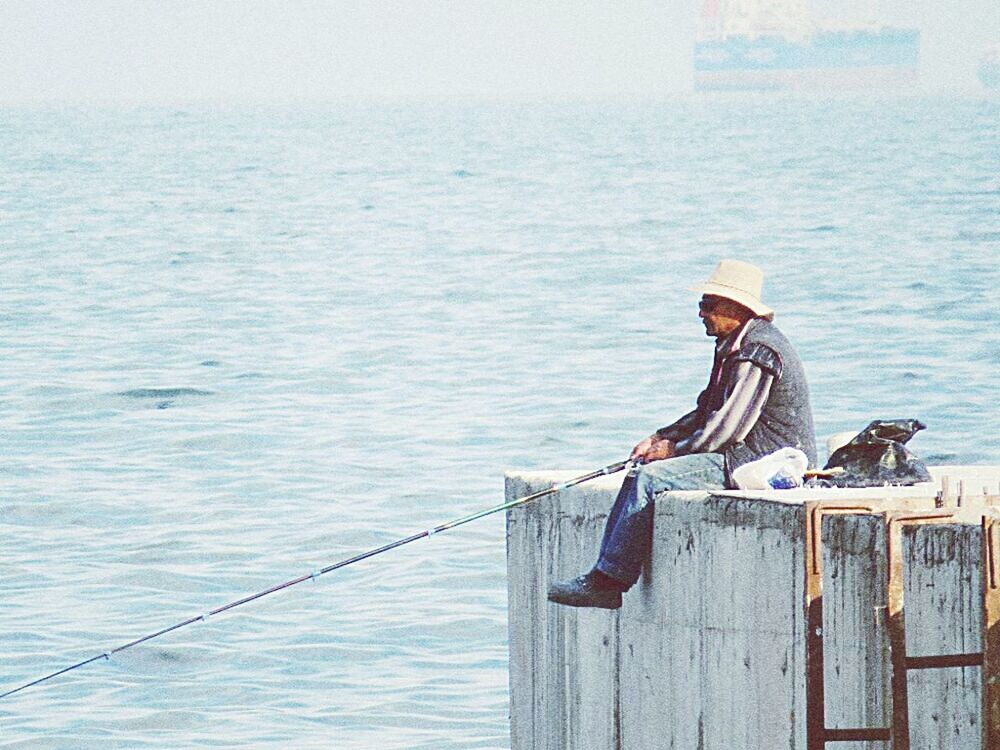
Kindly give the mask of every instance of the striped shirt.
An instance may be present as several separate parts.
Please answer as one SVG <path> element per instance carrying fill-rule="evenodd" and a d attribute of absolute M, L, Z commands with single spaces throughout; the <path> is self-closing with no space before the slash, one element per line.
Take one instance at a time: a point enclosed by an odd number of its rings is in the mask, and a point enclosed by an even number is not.
<path fill-rule="evenodd" d="M 707 403 L 711 393 L 720 383 L 725 360 L 739 351 L 748 326 L 744 326 L 718 342 L 709 386 L 700 394 L 698 408 L 671 425 L 656 431 L 659 437 L 674 440 L 676 444 L 676 455 L 712 452 L 718 452 L 729 445 L 743 441 L 756 423 L 768 398 L 774 378 L 773 374 L 751 361 L 741 359 L 727 379 L 720 404 L 711 409 Z"/>

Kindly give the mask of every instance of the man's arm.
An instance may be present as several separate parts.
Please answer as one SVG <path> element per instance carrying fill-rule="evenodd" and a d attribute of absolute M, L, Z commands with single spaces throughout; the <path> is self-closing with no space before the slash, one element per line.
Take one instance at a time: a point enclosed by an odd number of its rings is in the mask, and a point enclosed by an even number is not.
<path fill-rule="evenodd" d="M 700 412 L 703 399 L 707 396 L 704 390 L 697 399 L 698 407 L 668 426 L 661 428 L 635 446 L 631 454 L 632 459 L 641 458 L 646 462 L 668 458 L 675 455 L 675 446 L 678 441 L 688 437 L 693 433 L 700 422 Z"/>
<path fill-rule="evenodd" d="M 667 439 L 677 442 L 682 440 L 691 436 L 696 429 L 700 421 L 699 416 L 699 409 L 696 408 L 670 425 L 659 429 L 655 432 L 653 437 L 660 439 Z"/>
<path fill-rule="evenodd" d="M 696 400 L 696 408 L 669 425 L 659 429 L 651 436 L 655 440 L 669 440 L 675 443 L 691 436 L 702 422 L 702 417 L 704 406 L 704 402 L 708 397 L 708 390 L 707 386 L 699 395 Z"/>
<path fill-rule="evenodd" d="M 718 409 L 707 414 L 703 425 L 676 442 L 675 455 L 712 452 L 744 439 L 756 422 L 766 401 L 776 374 L 750 359 L 739 361 L 735 371 L 732 385 L 724 402 Z"/>

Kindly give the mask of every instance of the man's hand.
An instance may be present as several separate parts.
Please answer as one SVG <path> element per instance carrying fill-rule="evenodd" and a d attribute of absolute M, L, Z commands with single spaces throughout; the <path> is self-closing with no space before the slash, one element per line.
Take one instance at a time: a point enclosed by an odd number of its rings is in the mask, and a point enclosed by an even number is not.
<path fill-rule="evenodd" d="M 668 439 L 662 439 L 654 434 L 645 439 L 634 447 L 629 460 L 637 460 L 641 463 L 648 463 L 654 461 L 666 459 L 675 455 L 676 447 L 674 442 Z"/>

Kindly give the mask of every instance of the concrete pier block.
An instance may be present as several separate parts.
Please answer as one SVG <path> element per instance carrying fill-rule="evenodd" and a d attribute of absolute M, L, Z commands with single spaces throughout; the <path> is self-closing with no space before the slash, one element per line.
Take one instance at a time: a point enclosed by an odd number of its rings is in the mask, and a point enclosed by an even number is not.
<path fill-rule="evenodd" d="M 674 748 L 681 750 L 806 750 L 805 501 L 864 502 L 876 508 L 875 514 L 828 516 L 822 521 L 825 726 L 829 729 L 888 728 L 892 723 L 889 642 L 886 624 L 886 527 L 883 512 L 893 509 L 934 509 L 937 485 L 856 490 L 797 490 L 742 493 L 675 492 L 657 498 L 652 558 L 618 612 L 563 607 L 546 602 L 548 583 L 584 573 L 594 564 L 604 523 L 622 477 L 601 478 L 508 512 L 511 733 L 513 750 L 586 750 Z M 961 519 L 938 525 L 906 528 L 903 535 L 907 652 L 915 657 L 981 651 L 981 534 L 976 515 L 993 511 L 967 498 Z M 979 667 L 910 671 L 908 685 L 911 748 L 983 750 L 982 687 Z M 550 472 L 507 475 L 507 497 L 509 501 L 584 472 Z M 998 486 L 1000 467 L 947 467 L 952 482 Z M 837 742 L 838 750 L 886 748 L 886 742 Z"/>

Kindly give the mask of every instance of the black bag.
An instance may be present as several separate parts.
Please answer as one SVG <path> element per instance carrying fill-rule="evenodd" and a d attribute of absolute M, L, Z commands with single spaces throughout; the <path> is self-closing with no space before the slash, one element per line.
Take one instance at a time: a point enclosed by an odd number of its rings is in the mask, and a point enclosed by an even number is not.
<path fill-rule="evenodd" d="M 927 427 L 916 419 L 885 420 L 877 420 L 872 422 L 849 442 L 831 455 L 824 469 L 829 470 L 840 466 L 842 471 L 823 480 L 824 486 L 849 487 L 865 487 L 890 485 L 908 485 L 933 481 L 925 463 L 908 450 L 904 444 L 912 438 L 915 433 Z"/>

